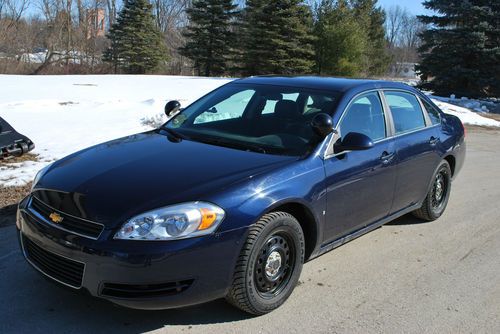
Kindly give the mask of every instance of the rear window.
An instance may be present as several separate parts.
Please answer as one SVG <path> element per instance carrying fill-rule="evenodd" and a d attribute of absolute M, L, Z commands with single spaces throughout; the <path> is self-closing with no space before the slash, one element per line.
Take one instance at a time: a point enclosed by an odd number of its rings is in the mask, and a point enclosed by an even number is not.
<path fill-rule="evenodd" d="M 383 91 L 388 105 L 391 111 L 394 123 L 396 134 L 405 133 L 426 127 L 424 116 L 418 100 L 414 94 L 397 91 Z"/>

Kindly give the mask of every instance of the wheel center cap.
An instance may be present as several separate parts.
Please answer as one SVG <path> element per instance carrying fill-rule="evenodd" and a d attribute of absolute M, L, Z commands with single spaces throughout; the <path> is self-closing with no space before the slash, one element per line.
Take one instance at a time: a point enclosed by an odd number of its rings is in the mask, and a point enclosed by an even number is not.
<path fill-rule="evenodd" d="M 266 276 L 269 278 L 274 278 L 279 272 L 281 267 L 282 259 L 282 258 L 279 252 L 275 251 L 274 251 L 269 254 L 269 255 L 266 261 L 265 270 Z"/>

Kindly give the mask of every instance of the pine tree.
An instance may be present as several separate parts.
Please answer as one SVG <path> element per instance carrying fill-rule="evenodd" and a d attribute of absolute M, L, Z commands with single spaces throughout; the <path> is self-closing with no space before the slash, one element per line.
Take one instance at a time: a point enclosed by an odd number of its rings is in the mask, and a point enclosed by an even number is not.
<path fill-rule="evenodd" d="M 314 33 L 317 39 L 315 44 L 316 56 L 316 66 L 318 74 L 323 75 L 346 76 L 350 77 L 355 76 L 359 76 L 363 71 L 364 59 L 367 47 L 367 36 L 362 26 L 354 15 L 354 13 L 346 0 L 322 0 L 316 10 L 316 21 L 314 27 Z"/>
<path fill-rule="evenodd" d="M 111 46 L 104 55 L 104 60 L 112 63 L 115 67 L 115 71 L 119 68 L 127 73 L 134 74 L 143 74 L 158 67 L 159 64 L 167 59 L 166 49 L 163 43 L 161 34 L 154 22 L 154 18 L 152 14 L 152 7 L 148 0 L 125 0 L 123 9 L 121 10 L 115 23 L 111 28 L 107 36 L 111 41 Z"/>
<path fill-rule="evenodd" d="M 241 61 L 241 71 L 246 75 L 271 74 L 297 74 L 310 73 L 314 64 L 313 60 L 314 56 L 312 29 L 312 17 L 310 7 L 300 0 L 273 0 L 269 1 L 263 0 L 248 0 L 242 18 L 243 22 L 241 26 L 242 36 L 242 41 L 240 45 Z"/>
<path fill-rule="evenodd" d="M 187 11 L 190 21 L 190 23 L 184 36 L 189 40 L 185 46 L 180 50 L 183 55 L 193 60 L 195 68 L 198 74 L 207 76 L 224 74 L 228 67 L 228 62 L 230 61 L 231 47 L 234 42 L 234 34 L 232 31 L 232 21 L 236 12 L 237 5 L 233 5 L 233 0 L 195 0 Z"/>
<path fill-rule="evenodd" d="M 385 13 L 383 9 L 377 5 L 378 0 L 351 0 L 355 18 L 362 26 L 365 32 L 365 36 L 367 37 L 364 58 L 365 62 L 364 69 L 365 74 L 370 75 L 380 75 L 386 72 L 390 61 L 387 51 L 384 25 L 385 21 Z"/>
<path fill-rule="evenodd" d="M 424 16 L 418 16 L 422 22 L 431 26 L 421 34 L 423 43 L 419 50 L 421 61 L 417 68 L 421 75 L 420 88 L 431 90 L 437 94 L 447 96 L 452 93 L 461 96 L 477 97 L 492 96 L 500 96 L 500 1 L 478 0 L 428 0 L 423 3 L 426 8 L 436 11 L 438 15 Z"/>

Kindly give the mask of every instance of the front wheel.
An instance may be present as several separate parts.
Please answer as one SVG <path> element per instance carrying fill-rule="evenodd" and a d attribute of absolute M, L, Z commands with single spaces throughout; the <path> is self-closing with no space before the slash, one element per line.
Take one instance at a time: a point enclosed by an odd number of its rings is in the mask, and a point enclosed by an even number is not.
<path fill-rule="evenodd" d="M 290 295 L 298 282 L 304 260 L 304 236 L 300 224 L 293 216 L 285 212 L 273 212 L 263 216 L 258 222 L 250 227 L 249 234 L 240 254 L 236 266 L 232 285 L 226 298 L 230 303 L 246 312 L 256 315 L 268 313 L 283 304 Z"/>
<path fill-rule="evenodd" d="M 447 161 L 443 160 L 439 166 L 434 176 L 432 185 L 421 207 L 413 212 L 414 215 L 419 218 L 428 221 L 433 221 L 440 217 L 445 210 L 447 205 L 451 189 L 451 171 L 450 166 Z"/>

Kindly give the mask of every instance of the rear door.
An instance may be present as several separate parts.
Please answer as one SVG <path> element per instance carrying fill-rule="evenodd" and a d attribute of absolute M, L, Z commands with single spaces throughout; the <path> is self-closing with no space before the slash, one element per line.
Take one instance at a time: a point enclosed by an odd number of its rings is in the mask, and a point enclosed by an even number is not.
<path fill-rule="evenodd" d="M 393 205 L 390 213 L 395 213 L 417 203 L 425 197 L 434 171 L 440 161 L 440 157 L 437 150 L 440 141 L 438 129 L 423 111 L 418 98 L 411 92 L 395 90 L 384 90 L 385 101 L 390 111 L 394 128 L 394 138 L 397 156 L 397 174 Z"/>
<path fill-rule="evenodd" d="M 336 152 L 325 159 L 326 184 L 327 188 L 327 203 L 325 233 L 324 241 L 329 242 L 383 218 L 388 215 L 392 204 L 396 173 L 394 161 L 395 153 L 394 143 L 390 136 L 386 115 L 383 108 L 378 91 L 372 91 L 354 97 L 339 122 L 339 134 L 335 140 L 340 140 L 350 132 L 356 132 L 364 134 L 371 138 L 374 143 L 374 147 L 363 151 Z"/>

